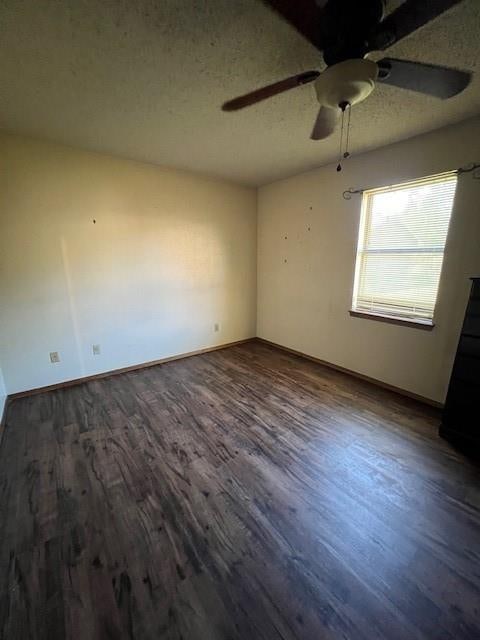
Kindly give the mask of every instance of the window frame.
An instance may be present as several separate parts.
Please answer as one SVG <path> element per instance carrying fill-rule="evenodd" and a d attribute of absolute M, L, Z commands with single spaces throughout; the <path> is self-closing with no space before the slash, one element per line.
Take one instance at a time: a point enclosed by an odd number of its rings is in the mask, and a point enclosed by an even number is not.
<path fill-rule="evenodd" d="M 377 188 L 365 189 L 362 193 L 362 199 L 355 257 L 354 279 L 349 312 L 351 317 L 363 318 L 426 330 L 432 330 L 435 326 L 434 318 L 436 313 L 445 253 L 455 201 L 458 182 L 458 171 L 449 171 L 442 173 Z M 355 308 L 355 302 L 357 298 L 360 281 L 360 270 L 362 266 L 362 247 L 364 246 L 367 227 L 371 222 L 371 218 L 367 213 L 369 205 L 369 199 L 377 193 L 383 193 L 399 189 L 406 189 L 428 183 L 451 179 L 455 177 L 455 187 L 442 256 L 442 261 L 436 295 L 431 318 L 425 318 L 384 313 L 378 311 Z"/>

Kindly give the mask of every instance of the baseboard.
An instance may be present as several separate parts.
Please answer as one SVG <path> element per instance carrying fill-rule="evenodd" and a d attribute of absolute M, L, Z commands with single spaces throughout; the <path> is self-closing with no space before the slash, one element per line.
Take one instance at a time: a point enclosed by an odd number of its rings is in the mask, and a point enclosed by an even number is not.
<path fill-rule="evenodd" d="M 267 340 L 263 338 L 257 337 L 257 341 L 277 348 L 292 354 L 306 359 L 334 370 L 341 372 L 370 383 L 382 388 L 423 403 L 436 408 L 443 408 L 443 404 L 392 385 L 379 380 L 340 366 L 304 353 Z"/>
<path fill-rule="evenodd" d="M 57 383 L 50 385 L 11 394 L 7 398 L 6 407 L 8 402 L 13 399 L 25 397 L 41 393 L 78 385 L 87 382 L 111 376 L 143 369 L 186 358 L 211 352 L 246 343 L 253 341 L 256 338 L 245 339 L 213 346 L 164 358 L 137 364 L 122 368 L 112 370 Z"/>
<path fill-rule="evenodd" d="M 274 347 L 324 366 L 370 383 L 385 389 L 436 408 L 443 408 L 443 404 L 365 375 L 279 344 L 259 337 L 254 337 L 201 349 L 147 362 L 134 365 L 57 383 L 50 385 L 11 394 L 7 397 L 0 425 L 0 434 L 4 424 L 7 406 L 10 400 L 78 385 L 86 382 L 155 366 L 169 362 L 186 358 L 250 342 L 255 341 Z"/>

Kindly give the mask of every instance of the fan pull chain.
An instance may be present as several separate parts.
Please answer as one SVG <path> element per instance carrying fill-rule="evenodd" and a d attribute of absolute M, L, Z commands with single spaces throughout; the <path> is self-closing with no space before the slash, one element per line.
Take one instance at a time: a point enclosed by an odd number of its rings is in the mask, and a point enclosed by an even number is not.
<path fill-rule="evenodd" d="M 344 132 L 344 127 L 345 111 L 344 106 L 340 105 L 342 109 L 341 122 L 340 144 L 339 151 L 339 160 L 336 171 L 338 172 L 342 171 L 341 161 L 342 161 L 343 136 Z"/>
<path fill-rule="evenodd" d="M 346 145 L 344 154 L 344 158 L 346 159 L 350 156 L 349 149 L 350 128 L 351 118 L 351 107 L 349 104 L 348 108 L 347 129 Z"/>
<path fill-rule="evenodd" d="M 348 151 L 349 141 L 351 110 L 350 104 L 347 102 L 342 102 L 339 106 L 342 111 L 341 130 L 340 139 L 339 158 L 339 162 L 337 166 L 337 172 L 342 171 L 342 158 L 346 159 L 350 155 Z M 343 144 L 345 124 L 345 112 L 348 108 L 347 120 L 346 143 L 345 152 L 343 152 Z"/>

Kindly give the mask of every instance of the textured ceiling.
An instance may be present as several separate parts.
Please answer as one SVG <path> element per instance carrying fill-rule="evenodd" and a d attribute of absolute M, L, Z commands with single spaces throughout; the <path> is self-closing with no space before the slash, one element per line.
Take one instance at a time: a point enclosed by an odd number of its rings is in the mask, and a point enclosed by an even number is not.
<path fill-rule="evenodd" d="M 224 100 L 297 72 L 322 66 L 320 55 L 290 27 L 257 0 L 0 0 L 0 127 L 85 148 L 179 168 L 194 170 L 255 186 L 335 160 L 337 152 L 337 135 L 321 143 L 308 140 L 317 107 L 313 86 L 306 86 L 239 113 L 227 114 L 219 110 Z M 370 98 L 352 111 L 352 153 L 374 148 L 480 113 L 480 72 L 466 92 L 446 102 L 379 85 Z M 480 71 L 480 0 L 466 0 L 461 4 L 389 50 L 389 55 Z"/>

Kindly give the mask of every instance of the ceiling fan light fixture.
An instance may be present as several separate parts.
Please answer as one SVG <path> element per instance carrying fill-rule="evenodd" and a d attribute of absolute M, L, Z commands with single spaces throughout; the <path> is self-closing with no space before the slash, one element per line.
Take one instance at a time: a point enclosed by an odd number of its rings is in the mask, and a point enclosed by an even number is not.
<path fill-rule="evenodd" d="M 343 103 L 347 103 L 352 106 L 366 99 L 373 91 L 378 74 L 378 65 L 371 60 L 358 58 L 344 61 L 327 68 L 318 78 L 315 82 L 315 88 L 318 100 L 321 105 L 332 108 L 337 108 Z"/>

